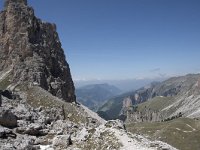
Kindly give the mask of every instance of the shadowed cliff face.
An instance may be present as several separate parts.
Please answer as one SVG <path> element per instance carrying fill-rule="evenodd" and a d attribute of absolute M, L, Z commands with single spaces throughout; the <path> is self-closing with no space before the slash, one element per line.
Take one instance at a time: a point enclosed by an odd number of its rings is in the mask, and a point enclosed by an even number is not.
<path fill-rule="evenodd" d="M 61 47 L 61 44 L 57 33 L 55 24 L 46 23 L 35 17 L 34 11 L 31 7 L 27 6 L 27 0 L 6 0 L 4 6 L 4 10 L 0 14 L 0 72 L 4 72 L 10 69 L 11 79 L 12 83 L 16 85 L 24 85 L 25 83 L 28 85 L 38 85 L 49 92 L 58 97 L 63 99 L 68 102 L 72 102 L 76 100 L 74 92 L 74 85 L 71 77 L 70 70 L 69 66 L 65 59 L 64 51 Z"/>

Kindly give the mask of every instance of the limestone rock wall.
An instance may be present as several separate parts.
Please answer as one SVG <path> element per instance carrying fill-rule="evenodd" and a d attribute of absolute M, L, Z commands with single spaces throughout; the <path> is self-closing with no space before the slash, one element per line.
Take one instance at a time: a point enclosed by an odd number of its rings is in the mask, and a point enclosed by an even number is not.
<path fill-rule="evenodd" d="M 72 80 L 69 66 L 65 58 L 64 52 L 61 45 L 58 35 L 56 31 L 56 25 L 44 22 L 39 19 L 35 17 L 33 9 L 27 5 L 27 0 L 6 0 L 4 6 L 4 10 L 0 12 L 0 71 L 12 68 L 13 83 L 23 84 L 25 83 L 31 85 L 37 85 L 52 93 L 54 95 L 65 100 L 65 101 L 70 102 L 76 101 L 74 90 L 74 85 Z"/>

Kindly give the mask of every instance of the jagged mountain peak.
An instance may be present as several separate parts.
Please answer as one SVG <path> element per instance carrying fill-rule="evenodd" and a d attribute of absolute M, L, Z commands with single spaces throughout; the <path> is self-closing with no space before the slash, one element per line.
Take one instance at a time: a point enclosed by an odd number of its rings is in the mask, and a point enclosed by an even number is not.
<path fill-rule="evenodd" d="M 11 4 L 16 4 L 27 5 L 27 0 L 5 0 L 4 4 L 4 8 L 6 8 Z"/>
<path fill-rule="evenodd" d="M 27 5 L 27 0 L 5 0 L 5 6 L 4 11 L 0 11 L 0 54 L 1 52 L 0 61 L 0 72 L 5 72 L 10 70 L 9 75 L 12 86 L 23 85 L 32 86 L 37 85 L 48 91 L 53 94 L 53 95 L 63 99 L 68 102 L 76 101 L 74 89 L 74 85 L 72 80 L 69 66 L 65 58 L 64 50 L 62 49 L 59 37 L 56 31 L 56 24 L 46 23 L 37 18 L 34 14 L 34 10 Z"/>

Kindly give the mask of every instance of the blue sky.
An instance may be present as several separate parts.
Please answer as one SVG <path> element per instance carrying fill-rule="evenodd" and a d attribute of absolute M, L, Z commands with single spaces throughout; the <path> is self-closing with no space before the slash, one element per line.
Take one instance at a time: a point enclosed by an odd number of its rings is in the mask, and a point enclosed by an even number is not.
<path fill-rule="evenodd" d="M 29 5 L 34 7 L 36 16 L 46 21 L 56 23 L 62 46 L 65 51 L 66 57 L 71 69 L 72 75 L 74 80 L 83 79 L 117 79 L 154 78 L 200 72 L 200 0 L 58 0 L 29 0 Z M 2 0 L 1 1 L 2 8 Z"/>

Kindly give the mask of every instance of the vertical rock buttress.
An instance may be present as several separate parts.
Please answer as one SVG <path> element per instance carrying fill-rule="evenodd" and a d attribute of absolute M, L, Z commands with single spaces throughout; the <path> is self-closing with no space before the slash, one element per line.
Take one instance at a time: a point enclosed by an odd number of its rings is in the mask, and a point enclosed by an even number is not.
<path fill-rule="evenodd" d="M 0 12 L 0 71 L 3 71 L 9 68 L 12 68 L 12 82 L 18 84 L 34 84 L 39 86 L 53 94 L 53 95 L 63 99 L 67 102 L 72 102 L 76 101 L 75 90 L 71 75 L 69 66 L 65 58 L 64 52 L 61 45 L 58 35 L 56 31 L 56 25 L 54 24 L 44 22 L 39 19 L 35 17 L 33 8 L 29 7 L 27 4 L 27 0 L 5 0 L 4 10 Z"/>

